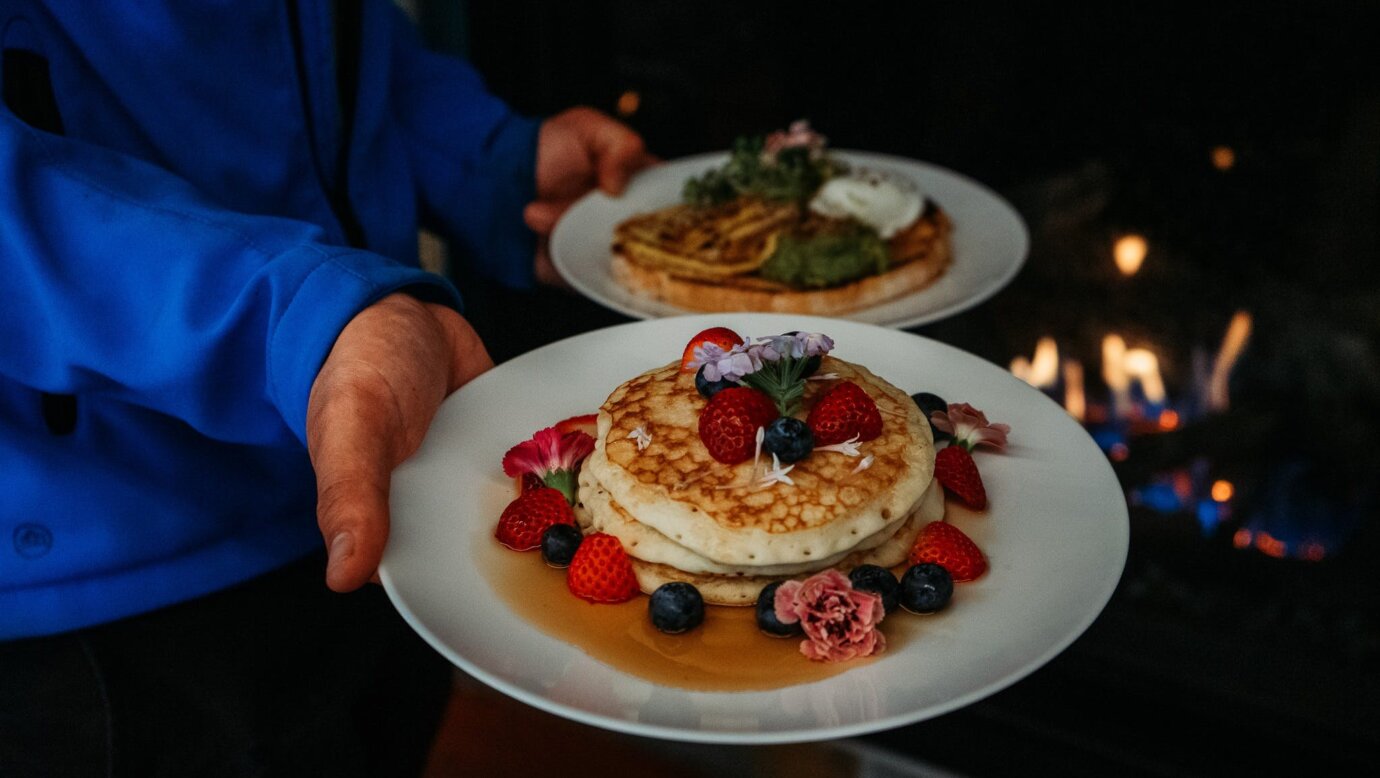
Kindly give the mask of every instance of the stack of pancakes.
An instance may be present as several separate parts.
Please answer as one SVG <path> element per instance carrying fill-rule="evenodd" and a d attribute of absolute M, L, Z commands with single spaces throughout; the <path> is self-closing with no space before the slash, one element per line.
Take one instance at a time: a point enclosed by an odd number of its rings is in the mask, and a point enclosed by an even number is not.
<path fill-rule="evenodd" d="M 846 571 L 864 563 L 891 567 L 902 563 L 920 527 L 943 516 L 943 492 L 933 480 L 934 447 L 930 427 L 908 395 L 861 367 L 826 356 L 819 372 L 855 382 L 875 400 L 884 419 L 881 437 L 859 444 L 860 456 L 816 449 L 787 473 L 794 484 L 761 484 L 772 457 L 728 466 L 713 459 L 698 437 L 698 418 L 707 401 L 696 392 L 693 374 L 681 372 L 679 362 L 651 370 L 620 385 L 600 408 L 595 449 L 581 468 L 577 516 L 584 530 L 615 535 L 631 557 L 640 587 L 647 593 L 672 580 L 695 584 L 707 603 L 750 606 L 767 583 L 832 568 Z M 807 410 L 836 380 L 808 381 L 802 408 Z M 651 438 L 640 450 L 635 429 Z M 872 457 L 869 467 L 857 468 L 866 456 Z"/>

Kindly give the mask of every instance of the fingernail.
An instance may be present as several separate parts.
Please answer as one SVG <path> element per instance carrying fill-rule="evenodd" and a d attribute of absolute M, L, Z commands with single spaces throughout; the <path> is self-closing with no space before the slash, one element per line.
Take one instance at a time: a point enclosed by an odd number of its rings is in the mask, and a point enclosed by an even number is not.
<path fill-rule="evenodd" d="M 349 531 L 342 531 L 334 536 L 330 542 L 328 552 L 328 563 L 327 574 L 330 575 L 336 572 L 341 565 L 353 554 L 354 546 L 354 537 Z"/>

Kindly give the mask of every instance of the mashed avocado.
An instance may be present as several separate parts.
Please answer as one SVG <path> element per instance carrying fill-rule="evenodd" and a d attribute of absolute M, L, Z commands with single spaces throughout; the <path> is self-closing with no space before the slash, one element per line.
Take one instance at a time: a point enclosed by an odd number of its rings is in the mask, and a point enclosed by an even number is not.
<path fill-rule="evenodd" d="M 875 232 L 858 225 L 851 225 L 848 229 L 809 236 L 783 235 L 775 252 L 758 271 L 762 277 L 797 288 L 817 289 L 842 285 L 866 276 L 879 274 L 888 270 L 889 256 L 886 244 Z"/>

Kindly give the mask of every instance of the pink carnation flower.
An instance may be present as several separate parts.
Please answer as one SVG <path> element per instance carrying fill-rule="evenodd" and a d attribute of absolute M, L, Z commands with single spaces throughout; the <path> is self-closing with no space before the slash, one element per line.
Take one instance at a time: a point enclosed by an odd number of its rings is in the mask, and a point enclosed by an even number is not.
<path fill-rule="evenodd" d="M 931 414 L 930 420 L 936 428 L 954 436 L 955 443 L 971 451 L 979 445 L 987 445 L 1002 451 L 1006 447 L 1010 427 L 1006 424 L 991 424 L 983 412 L 966 403 L 950 403 L 946 411 L 936 411 Z"/>
<path fill-rule="evenodd" d="M 802 581 L 786 581 L 778 588 L 774 603 L 776 617 L 783 623 L 800 623 L 806 636 L 800 647 L 801 654 L 815 661 L 839 662 L 880 653 L 885 649 L 885 636 L 876 628 L 885 615 L 881 597 L 873 593 L 854 589 L 848 577 L 830 568 Z"/>
<path fill-rule="evenodd" d="M 789 148 L 803 147 L 807 149 L 811 158 L 817 158 L 822 152 L 828 141 L 824 136 L 810 128 L 808 121 L 802 119 L 792 122 L 786 131 L 776 131 L 769 134 L 765 139 L 762 155 L 764 161 L 775 162 L 780 151 Z"/>
<path fill-rule="evenodd" d="M 563 492 L 569 502 L 574 503 L 576 486 L 575 471 L 578 464 L 593 450 L 595 442 L 592 436 L 580 430 L 573 431 L 562 434 L 553 426 L 538 431 L 531 439 L 513 446 L 503 457 L 502 464 L 505 475 L 516 479 L 526 473 L 533 473 L 548 485 Z"/>

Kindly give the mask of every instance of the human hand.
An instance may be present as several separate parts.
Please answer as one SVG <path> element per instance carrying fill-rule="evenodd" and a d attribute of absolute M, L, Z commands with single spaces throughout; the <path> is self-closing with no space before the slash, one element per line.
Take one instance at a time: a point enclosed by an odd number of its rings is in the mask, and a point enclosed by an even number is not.
<path fill-rule="evenodd" d="M 328 552 L 327 585 L 338 592 L 352 591 L 375 577 L 389 531 L 389 492 L 392 471 L 418 448 L 440 403 L 447 395 L 494 365 L 473 327 L 452 309 L 395 292 L 360 312 L 342 331 L 313 383 L 309 396 L 306 425 L 308 451 L 316 474 L 318 493 L 317 518 Z"/>
<path fill-rule="evenodd" d="M 575 107 L 544 121 L 539 131 L 536 170 L 536 200 L 524 210 L 525 223 L 539 236 L 536 269 L 538 281 L 550 284 L 564 283 L 550 262 L 548 250 L 549 237 L 558 219 L 574 201 L 596 187 L 612 195 L 621 194 L 633 174 L 659 160 L 648 153 L 640 136 L 624 124 L 593 108 Z"/>

